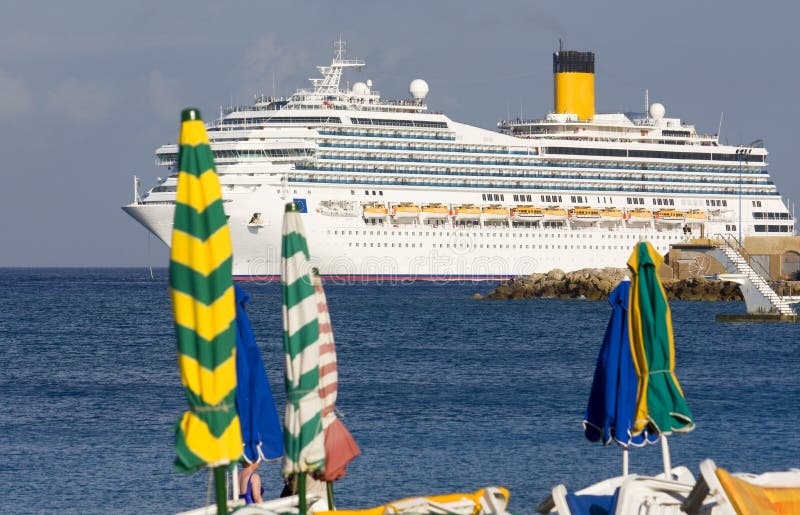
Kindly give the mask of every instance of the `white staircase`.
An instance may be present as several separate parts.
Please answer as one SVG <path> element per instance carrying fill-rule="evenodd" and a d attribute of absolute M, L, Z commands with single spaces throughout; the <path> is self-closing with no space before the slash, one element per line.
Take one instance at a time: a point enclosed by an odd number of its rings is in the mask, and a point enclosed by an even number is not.
<path fill-rule="evenodd" d="M 716 245 L 719 249 L 723 251 L 730 261 L 736 268 L 739 273 L 747 277 L 752 285 L 769 301 L 774 310 L 783 315 L 795 315 L 797 314 L 787 301 L 779 296 L 762 276 L 756 272 L 741 253 L 727 242 L 723 241 Z"/>

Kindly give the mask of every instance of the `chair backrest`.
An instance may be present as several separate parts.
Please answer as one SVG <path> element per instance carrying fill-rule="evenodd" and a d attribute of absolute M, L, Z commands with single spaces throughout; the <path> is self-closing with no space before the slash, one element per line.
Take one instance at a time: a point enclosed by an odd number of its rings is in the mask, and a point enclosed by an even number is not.
<path fill-rule="evenodd" d="M 800 485 L 793 487 L 779 487 L 755 485 L 743 479 L 733 476 L 724 469 L 718 467 L 716 471 L 717 476 L 727 496 L 737 513 L 741 515 L 757 514 L 762 515 L 772 515 L 795 514 L 800 513 Z"/>
<path fill-rule="evenodd" d="M 700 465 L 701 476 L 683 506 L 684 511 L 690 514 L 700 512 L 703 503 L 708 495 L 713 499 L 714 512 L 723 515 L 750 515 L 793 514 L 800 513 L 800 472 L 794 470 L 783 473 L 770 473 L 757 476 L 742 474 L 731 474 L 724 469 L 716 466 L 712 460 L 706 459 Z"/>

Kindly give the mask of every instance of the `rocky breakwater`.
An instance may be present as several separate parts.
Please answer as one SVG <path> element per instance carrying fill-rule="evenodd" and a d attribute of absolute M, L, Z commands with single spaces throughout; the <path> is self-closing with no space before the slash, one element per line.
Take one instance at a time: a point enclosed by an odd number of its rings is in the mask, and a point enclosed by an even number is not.
<path fill-rule="evenodd" d="M 564 272 L 558 269 L 548 272 L 519 277 L 502 282 L 488 295 L 489 299 L 558 298 L 574 298 L 592 300 L 607 299 L 610 292 L 628 273 L 628 269 L 604 268 L 602 269 L 587 269 L 571 272 Z M 664 280 L 663 284 L 670 300 L 732 301 L 743 300 L 737 284 L 725 281 L 711 280 L 700 277 L 692 277 L 681 280 Z"/>

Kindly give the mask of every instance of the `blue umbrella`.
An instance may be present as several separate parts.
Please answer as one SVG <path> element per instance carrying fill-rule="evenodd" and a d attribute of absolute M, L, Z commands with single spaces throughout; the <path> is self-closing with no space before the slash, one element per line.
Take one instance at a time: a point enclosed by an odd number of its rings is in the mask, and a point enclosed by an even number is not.
<path fill-rule="evenodd" d="M 627 449 L 630 445 L 639 446 L 658 441 L 659 435 L 644 432 L 632 437 L 632 429 L 637 397 L 638 380 L 631 353 L 628 329 L 628 300 L 630 288 L 630 280 L 624 280 L 610 293 L 609 302 L 612 307 L 612 313 L 606 330 L 596 366 L 589 402 L 584 421 L 585 437 L 591 441 L 601 441 L 605 446 L 615 442 Z M 627 475 L 627 462 L 625 458 L 624 471 Z"/>
<path fill-rule="evenodd" d="M 264 367 L 260 351 L 256 343 L 251 324 L 247 315 L 245 307 L 251 298 L 243 289 L 234 284 L 236 299 L 237 350 L 236 367 L 238 384 L 236 398 L 236 406 L 239 414 L 245 458 L 249 462 L 265 459 L 274 459 L 282 456 L 283 442 L 281 425 Z"/>

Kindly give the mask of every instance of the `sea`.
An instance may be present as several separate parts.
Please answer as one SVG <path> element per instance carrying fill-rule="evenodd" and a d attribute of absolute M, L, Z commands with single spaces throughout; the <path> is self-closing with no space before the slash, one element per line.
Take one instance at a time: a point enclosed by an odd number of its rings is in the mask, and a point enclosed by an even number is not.
<path fill-rule="evenodd" d="M 491 283 L 413 283 L 326 284 L 339 361 L 339 412 L 363 451 L 334 488 L 339 508 L 365 508 L 403 497 L 475 490 L 495 484 L 511 491 L 510 510 L 528 514 L 561 482 L 571 491 L 621 473 L 621 448 L 587 442 L 581 425 L 597 357 L 611 309 L 605 301 L 540 299 L 491 301 L 472 299 L 475 293 L 487 294 L 495 285 Z M 209 472 L 186 475 L 174 470 L 174 427 L 187 405 L 179 378 L 166 270 L 136 269 L 0 269 L 0 394 L 4 407 L 0 413 L 0 513 L 173 513 L 213 503 Z M 765 472 L 800 466 L 800 325 L 785 323 L 716 323 L 716 314 L 744 313 L 743 303 L 672 302 L 677 374 L 697 423 L 695 431 L 669 437 L 673 465 L 687 465 L 696 475 L 700 461 L 709 457 L 730 471 Z M 280 285 L 273 283 L 241 283 L 253 298 L 249 312 L 280 413 L 284 402 Z M 631 450 L 630 472 L 655 475 L 663 469 L 659 445 Z M 277 497 L 282 487 L 279 460 L 260 467 L 266 498 Z"/>

